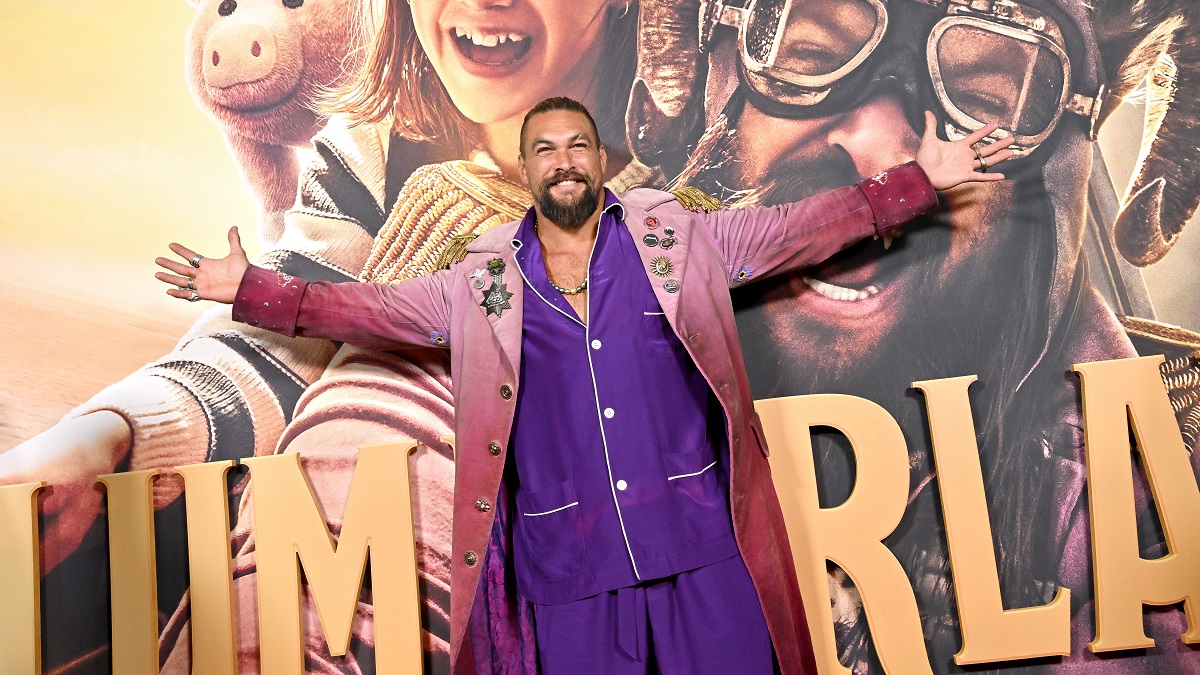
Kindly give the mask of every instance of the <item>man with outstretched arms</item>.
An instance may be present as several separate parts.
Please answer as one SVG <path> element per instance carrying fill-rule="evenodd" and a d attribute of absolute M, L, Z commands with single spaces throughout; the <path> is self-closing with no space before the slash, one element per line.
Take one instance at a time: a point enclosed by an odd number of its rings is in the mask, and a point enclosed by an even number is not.
<path fill-rule="evenodd" d="M 171 296 L 233 303 L 234 319 L 291 336 L 324 337 L 382 351 L 434 346 L 450 349 L 457 416 L 450 652 L 459 667 L 465 658 L 480 672 L 774 672 L 816 672 L 787 538 L 745 372 L 728 289 L 737 285 L 815 264 L 863 237 L 882 234 L 937 205 L 936 193 L 964 182 L 1004 180 L 989 168 L 1011 156 L 1008 140 L 982 145 L 993 124 L 955 143 L 938 140 L 931 115 L 915 160 L 856 184 L 779 207 L 706 212 L 703 195 L 634 190 L 618 197 L 602 187 L 606 156 L 588 110 L 568 98 L 539 102 L 523 121 L 519 167 L 536 202 L 523 219 L 481 234 L 448 269 L 395 285 L 311 282 L 249 265 L 232 229 L 230 256 L 211 261 L 176 243 L 170 247 L 190 265 L 159 258 Z"/>

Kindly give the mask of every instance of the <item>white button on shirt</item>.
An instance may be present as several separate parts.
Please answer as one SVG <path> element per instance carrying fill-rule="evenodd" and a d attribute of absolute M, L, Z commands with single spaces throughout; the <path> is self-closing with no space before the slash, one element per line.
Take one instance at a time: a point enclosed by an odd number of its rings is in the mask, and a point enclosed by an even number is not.
<path fill-rule="evenodd" d="M 616 488 L 620 491 L 625 491 L 628 486 L 627 482 L 624 480 L 618 480 L 616 483 Z"/>
<path fill-rule="evenodd" d="M 615 416 L 615 412 L 613 408 L 605 408 L 603 412 L 605 418 L 611 419 Z"/>
<path fill-rule="evenodd" d="M 602 345 L 601 341 L 598 339 L 593 339 L 591 342 L 591 347 L 595 350 L 599 350 Z"/>

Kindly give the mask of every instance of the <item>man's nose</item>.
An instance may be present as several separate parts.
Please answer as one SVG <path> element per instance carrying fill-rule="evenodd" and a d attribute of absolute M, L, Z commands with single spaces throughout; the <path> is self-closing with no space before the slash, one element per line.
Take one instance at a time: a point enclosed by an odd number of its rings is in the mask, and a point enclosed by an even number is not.
<path fill-rule="evenodd" d="M 853 161 L 861 176 L 873 176 L 884 170 L 913 160 L 921 139 L 909 123 L 900 102 L 890 96 L 878 96 L 843 114 L 838 123 L 830 128 L 827 138 L 828 145 L 843 149 Z"/>

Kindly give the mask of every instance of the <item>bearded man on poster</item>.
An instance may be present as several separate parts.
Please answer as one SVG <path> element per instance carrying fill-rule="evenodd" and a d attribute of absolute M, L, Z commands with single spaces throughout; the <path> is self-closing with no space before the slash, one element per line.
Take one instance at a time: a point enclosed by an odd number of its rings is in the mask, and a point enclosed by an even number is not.
<path fill-rule="evenodd" d="M 233 303 L 234 319 L 286 334 L 324 337 L 384 351 L 435 345 L 450 349 L 456 407 L 457 460 L 451 586 L 451 655 L 471 659 L 478 671 L 645 673 L 654 668 L 669 672 L 784 672 L 815 672 L 813 653 L 762 433 L 753 409 L 728 290 L 731 286 L 814 264 L 866 236 L 883 234 L 937 205 L 936 192 L 967 182 L 1004 180 L 986 169 L 1010 157 L 1009 140 L 980 145 L 994 125 L 956 142 L 940 141 L 930 122 L 914 161 L 847 187 L 779 207 L 715 212 L 688 211 L 669 193 L 636 189 L 619 198 L 602 187 L 607 156 L 588 110 L 571 99 L 550 98 L 534 106 L 523 122 L 519 166 L 536 203 L 523 220 L 495 228 L 469 244 L 463 259 L 442 271 L 395 285 L 312 283 L 249 265 L 234 228 L 229 257 L 211 261 L 176 243 L 170 247 L 192 265 L 157 258 L 172 297 Z M 519 599 L 516 626 L 505 626 L 504 568 L 511 550 Z"/>

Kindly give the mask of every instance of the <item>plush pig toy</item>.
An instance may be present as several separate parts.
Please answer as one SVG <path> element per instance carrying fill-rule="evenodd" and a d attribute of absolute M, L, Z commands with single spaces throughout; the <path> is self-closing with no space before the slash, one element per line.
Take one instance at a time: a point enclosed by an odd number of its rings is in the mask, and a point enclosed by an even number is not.
<path fill-rule="evenodd" d="M 283 230 L 283 213 L 294 203 L 300 164 L 295 150 L 306 145 L 325 122 L 314 104 L 321 89 L 337 82 L 350 49 L 354 11 L 352 0 L 186 0 L 198 9 L 186 41 L 188 84 L 195 98 L 222 128 L 228 147 L 261 207 L 259 239 L 266 247 L 277 241 Z"/>

